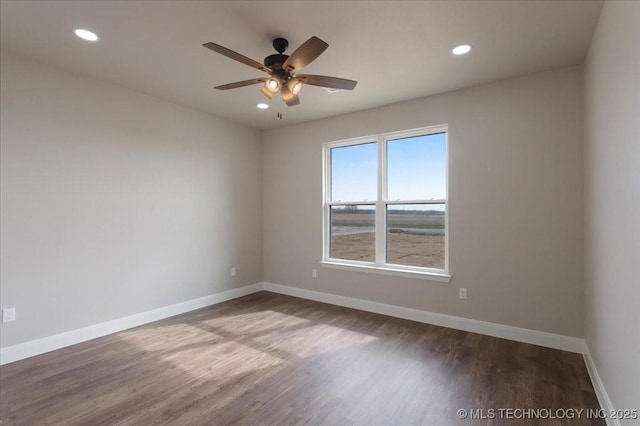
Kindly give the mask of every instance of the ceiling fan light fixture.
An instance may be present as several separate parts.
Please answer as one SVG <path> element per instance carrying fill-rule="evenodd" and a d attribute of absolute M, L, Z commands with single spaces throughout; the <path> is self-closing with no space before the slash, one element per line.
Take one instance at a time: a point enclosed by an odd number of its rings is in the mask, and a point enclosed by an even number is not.
<path fill-rule="evenodd" d="M 272 99 L 275 93 L 269 90 L 265 82 L 265 85 L 261 88 L 260 92 L 264 95 L 269 99 Z"/>
<path fill-rule="evenodd" d="M 292 100 L 295 96 L 289 88 L 288 86 L 284 86 L 280 92 L 282 100 L 285 102 Z"/>
<path fill-rule="evenodd" d="M 265 85 L 266 89 L 270 91 L 272 93 L 276 93 L 280 90 L 281 86 L 281 84 L 279 80 L 273 77 L 271 77 L 266 81 Z"/>
<path fill-rule="evenodd" d="M 301 91 L 303 87 L 303 84 L 301 80 L 295 78 L 288 81 L 287 85 L 289 89 L 293 95 L 298 95 Z"/>

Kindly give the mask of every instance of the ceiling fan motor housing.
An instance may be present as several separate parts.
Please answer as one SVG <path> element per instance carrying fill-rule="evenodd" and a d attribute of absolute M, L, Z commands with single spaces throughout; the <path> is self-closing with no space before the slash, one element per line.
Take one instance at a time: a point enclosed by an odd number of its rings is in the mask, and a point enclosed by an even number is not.
<path fill-rule="evenodd" d="M 281 69 L 284 62 L 290 57 L 281 53 L 277 54 L 275 54 L 267 56 L 264 60 L 264 65 L 275 70 L 277 69 Z"/>
<path fill-rule="evenodd" d="M 281 38 L 275 38 L 272 43 L 274 48 L 278 53 L 267 56 L 264 60 L 264 65 L 274 70 L 282 69 L 282 66 L 289 57 L 288 55 L 284 55 L 283 52 L 285 52 L 288 47 L 288 40 Z"/>

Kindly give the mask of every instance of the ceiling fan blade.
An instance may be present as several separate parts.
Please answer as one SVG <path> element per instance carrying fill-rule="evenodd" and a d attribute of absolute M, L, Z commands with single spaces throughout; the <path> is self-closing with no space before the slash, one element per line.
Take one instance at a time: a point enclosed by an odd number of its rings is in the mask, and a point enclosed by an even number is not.
<path fill-rule="evenodd" d="M 313 36 L 295 50 L 283 64 L 282 68 L 290 72 L 297 72 L 313 61 L 328 48 L 328 44 L 317 37 Z"/>
<path fill-rule="evenodd" d="M 300 103 L 299 97 L 297 95 L 293 95 L 292 97 L 285 101 L 285 102 L 288 106 L 292 106 L 299 105 Z"/>
<path fill-rule="evenodd" d="M 203 46 L 213 51 L 254 68 L 267 72 L 271 71 L 269 68 L 258 62 L 252 59 L 238 53 L 229 49 L 219 45 L 212 42 L 204 43 Z"/>
<path fill-rule="evenodd" d="M 247 80 L 216 86 L 215 89 L 221 90 L 225 90 L 248 86 L 256 84 L 265 82 L 268 78 L 257 78 L 255 79 Z"/>
<path fill-rule="evenodd" d="M 336 89 L 349 90 L 353 90 L 357 84 L 357 81 L 334 77 L 326 76 L 303 74 L 299 74 L 295 77 L 302 80 L 305 84 Z"/>

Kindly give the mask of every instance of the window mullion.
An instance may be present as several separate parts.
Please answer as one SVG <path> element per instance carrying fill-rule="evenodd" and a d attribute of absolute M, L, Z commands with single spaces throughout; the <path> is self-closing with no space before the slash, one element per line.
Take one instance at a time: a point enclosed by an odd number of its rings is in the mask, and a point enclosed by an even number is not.
<path fill-rule="evenodd" d="M 323 172 L 324 176 L 323 183 L 323 195 L 324 199 L 323 212 L 323 258 L 327 260 L 330 256 L 331 232 L 330 212 L 331 206 L 330 207 L 331 196 L 331 147 L 327 145 L 324 147 L 323 158 Z"/>
<path fill-rule="evenodd" d="M 378 194 L 376 206 L 376 211 L 375 262 L 378 266 L 386 263 L 386 204 L 386 158 L 386 149 L 384 137 L 378 137 L 377 141 L 378 145 Z"/>

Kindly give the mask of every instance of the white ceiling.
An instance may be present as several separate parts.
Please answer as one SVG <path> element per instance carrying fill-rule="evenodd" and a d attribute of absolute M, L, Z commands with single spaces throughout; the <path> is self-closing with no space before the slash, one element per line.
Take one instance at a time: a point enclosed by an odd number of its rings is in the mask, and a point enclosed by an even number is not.
<path fill-rule="evenodd" d="M 1 0 L 1 48 L 75 72 L 99 78 L 154 96 L 227 118 L 260 129 L 265 129 L 374 107 L 548 69 L 582 63 L 602 7 L 602 1 L 232 1 L 52 1 Z M 290 41 L 289 53 L 314 34 L 331 45 L 317 60 L 305 68 L 303 72 L 352 79 L 359 82 L 355 90 L 331 94 L 319 87 L 306 87 L 300 95 L 301 105 L 289 107 L 274 99 L 269 110 L 258 110 L 254 105 L 265 100 L 257 85 L 223 92 L 212 89 L 216 85 L 263 76 L 261 72 L 201 47 L 203 43 L 213 41 L 260 62 L 274 52 L 270 41 L 275 37 L 284 37 Z M 93 44 L 79 39 L 71 31 L 76 28 L 86 28 L 98 34 L 101 40 Z M 475 47 L 470 54 L 457 58 L 449 52 L 458 43 L 470 43 Z M 278 108 L 282 109 L 284 120 L 276 119 Z"/>

